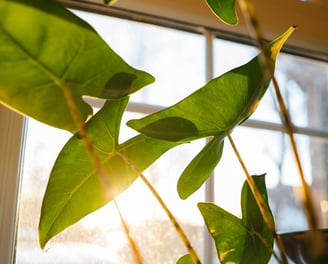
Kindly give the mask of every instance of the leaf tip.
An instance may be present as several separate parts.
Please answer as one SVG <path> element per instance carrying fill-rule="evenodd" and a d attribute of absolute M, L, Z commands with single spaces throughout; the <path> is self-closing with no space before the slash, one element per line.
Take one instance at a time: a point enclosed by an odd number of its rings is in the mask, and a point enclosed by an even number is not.
<path fill-rule="evenodd" d="M 276 59 L 276 58 L 282 47 L 290 36 L 294 31 L 296 28 L 296 26 L 294 25 L 292 26 L 291 26 L 281 35 L 273 41 L 270 43 L 269 48 L 271 52 L 271 58 L 274 62 Z"/>
<path fill-rule="evenodd" d="M 117 0 L 104 0 L 104 3 L 110 6 L 117 2 Z"/>
<path fill-rule="evenodd" d="M 177 188 L 178 194 L 180 198 L 180 199 L 185 200 L 191 195 L 187 193 L 184 191 L 184 190 L 183 186 L 180 186 L 182 185 L 178 182 Z"/>

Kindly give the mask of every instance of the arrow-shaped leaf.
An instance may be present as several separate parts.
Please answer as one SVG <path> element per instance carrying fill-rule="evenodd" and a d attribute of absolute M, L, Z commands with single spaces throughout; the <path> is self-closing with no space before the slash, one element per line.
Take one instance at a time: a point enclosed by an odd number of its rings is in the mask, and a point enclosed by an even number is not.
<path fill-rule="evenodd" d="M 119 127 L 122 115 L 128 101 L 127 97 L 119 100 L 110 100 L 104 106 L 93 118 L 88 121 L 85 127 L 92 142 L 98 158 L 101 162 L 107 173 L 108 181 L 110 186 L 107 190 L 96 171 L 83 142 L 80 138 L 77 133 L 69 140 L 60 153 L 51 172 L 45 195 L 43 201 L 39 226 L 39 240 L 42 248 L 54 236 L 86 215 L 98 209 L 113 199 L 119 194 L 129 187 L 139 175 L 136 171 L 133 166 L 142 171 L 150 165 L 166 151 L 178 143 L 175 143 L 148 138 L 142 135 L 137 136 L 127 141 L 122 144 L 118 144 Z"/>
<path fill-rule="evenodd" d="M 128 125 L 139 132 L 151 137 L 174 141 L 187 141 L 210 136 L 219 136 L 231 130 L 250 116 L 256 108 L 260 100 L 267 89 L 271 76 L 266 66 L 262 63 L 263 59 L 261 55 L 259 55 L 246 64 L 230 71 L 212 80 L 203 87 L 176 104 L 168 108 L 138 120 L 129 120 Z M 274 63 L 281 47 L 292 32 L 294 28 L 291 28 L 270 44 L 268 48 L 269 55 Z"/>
<path fill-rule="evenodd" d="M 53 126 L 75 132 L 77 127 L 72 117 L 72 110 L 69 104 L 75 104 L 80 119 L 84 121 L 92 112 L 92 108 L 82 100 L 82 96 L 89 96 L 109 99 L 122 97 L 133 92 L 154 81 L 153 77 L 146 73 L 135 69 L 126 64 L 100 37 L 93 28 L 55 1 L 51 0 L 1 0 L 0 6 L 0 103 L 26 115 Z"/>
<path fill-rule="evenodd" d="M 200 203 L 198 206 L 204 218 L 208 229 L 215 241 L 218 255 L 221 263 L 237 263 L 246 264 L 250 263 L 259 264 L 263 264 L 268 262 L 273 251 L 273 235 L 272 233 L 264 221 L 253 195 L 247 183 L 245 182 L 242 189 L 241 203 L 242 211 L 242 219 L 239 218 L 231 214 L 215 204 L 209 203 Z M 253 176 L 255 182 L 268 208 L 269 208 L 264 176 Z"/>
<path fill-rule="evenodd" d="M 232 25 L 236 25 L 238 22 L 238 17 L 236 13 L 235 6 L 235 0 L 206 0 L 206 2 L 214 14 L 222 21 L 227 24 Z"/>

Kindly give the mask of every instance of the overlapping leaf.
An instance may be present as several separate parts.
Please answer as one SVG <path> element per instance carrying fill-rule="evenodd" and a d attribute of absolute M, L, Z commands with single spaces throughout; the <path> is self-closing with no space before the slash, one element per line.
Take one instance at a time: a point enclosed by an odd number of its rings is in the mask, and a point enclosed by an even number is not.
<path fill-rule="evenodd" d="M 110 100 L 104 106 L 93 118 L 88 121 L 85 127 L 92 142 L 98 158 L 101 162 L 106 171 L 109 184 L 109 188 L 105 188 L 90 159 L 89 154 L 86 150 L 83 140 L 76 134 L 69 140 L 60 153 L 52 170 L 44 197 L 39 226 L 39 239 L 42 249 L 47 242 L 51 238 L 86 215 L 98 209 L 113 199 L 120 193 L 129 187 L 139 175 L 131 164 L 141 171 L 145 169 L 167 150 L 178 143 L 169 142 L 148 138 L 142 135 L 137 136 L 127 141 L 122 144 L 118 144 L 119 127 L 122 114 L 126 106 L 128 99 L 124 98 L 119 100 Z"/>
<path fill-rule="evenodd" d="M 178 184 L 178 191 L 181 198 L 186 198 L 194 192 L 205 182 L 220 159 L 223 146 L 222 141 L 225 135 L 230 132 L 233 128 L 246 120 L 255 110 L 260 100 L 267 89 L 271 76 L 267 68 L 263 63 L 263 57 L 259 55 L 246 64 L 230 71 L 211 81 L 194 93 L 176 104 L 170 107 L 139 120 L 129 120 L 128 125 L 138 131 L 151 137 L 174 141 L 187 141 L 210 136 L 214 136 L 214 140 L 210 141 L 204 148 L 191 162 L 187 167 L 180 178 Z M 294 29 L 290 28 L 283 34 L 269 45 L 268 50 L 274 64 L 278 54 L 282 46 Z"/>
<path fill-rule="evenodd" d="M 208 229 L 215 241 L 218 255 L 221 263 L 235 263 L 246 264 L 250 263 L 259 264 L 263 264 L 268 262 L 273 251 L 273 235 L 263 219 L 259 209 L 256 203 L 253 195 L 246 181 L 242 189 L 241 203 L 242 213 L 242 217 L 241 219 L 231 214 L 215 204 L 207 203 L 201 203 L 198 205 L 206 223 Z M 269 208 L 264 176 L 253 176 L 255 182 L 266 204 L 267 208 Z"/>
<path fill-rule="evenodd" d="M 238 22 L 238 18 L 235 7 L 235 0 L 206 0 L 206 2 L 214 14 L 221 20 L 225 23 L 229 24 L 230 25 L 236 25 Z"/>
<path fill-rule="evenodd" d="M 92 108 L 81 99 L 83 95 L 108 99 L 119 98 L 136 91 L 154 80 L 149 74 L 132 68 L 119 57 L 100 37 L 92 27 L 53 0 L 1 0 L 0 6 L 0 103 L 29 116 L 53 126 L 75 132 L 77 129 L 72 117 L 72 110 L 69 106 L 69 103 L 75 104 L 82 122 L 92 113 Z"/>
<path fill-rule="evenodd" d="M 218 136 L 230 131 L 236 126 L 248 118 L 255 109 L 266 90 L 269 84 L 271 76 L 263 62 L 263 57 L 259 55 L 246 64 L 232 70 L 210 81 L 206 85 L 176 104 L 163 110 L 138 120 L 130 120 L 127 124 L 134 129 L 146 135 L 156 138 L 174 141 L 187 141 L 210 136 Z M 274 63 L 281 47 L 294 29 L 291 28 L 270 44 L 268 51 Z"/>

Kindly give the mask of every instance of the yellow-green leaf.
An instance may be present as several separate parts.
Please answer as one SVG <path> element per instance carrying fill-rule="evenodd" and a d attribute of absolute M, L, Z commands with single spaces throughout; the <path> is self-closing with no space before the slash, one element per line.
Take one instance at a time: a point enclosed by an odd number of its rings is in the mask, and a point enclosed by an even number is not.
<path fill-rule="evenodd" d="M 92 118 L 87 122 L 85 128 L 92 143 L 98 158 L 107 173 L 107 178 L 109 186 L 105 186 L 102 180 L 96 170 L 83 141 L 77 133 L 68 141 L 61 151 L 52 169 L 43 200 L 39 228 L 39 241 L 42 248 L 53 237 L 88 214 L 98 209 L 115 198 L 119 194 L 128 188 L 134 181 L 139 176 L 136 170 L 143 171 L 167 150 L 177 145 L 176 143 L 149 138 L 142 135 L 137 136 L 121 144 L 118 143 L 119 131 L 121 118 L 129 98 L 126 97 L 121 99 L 113 100 L 108 101 L 100 111 Z"/>
<path fill-rule="evenodd" d="M 163 110 L 150 115 L 138 120 L 130 120 L 127 124 L 134 129 L 148 136 L 173 141 L 187 141 L 210 136 L 217 136 L 229 132 L 236 126 L 245 121 L 255 110 L 260 100 L 268 88 L 271 78 L 271 74 L 263 59 L 262 53 L 247 63 L 224 74 L 212 80 L 192 94 L 176 104 Z M 271 43 L 268 47 L 268 52 L 274 65 L 281 48 L 294 28 L 290 28 L 286 32 Z"/>
<path fill-rule="evenodd" d="M 225 23 L 230 25 L 234 25 L 238 24 L 238 18 L 237 13 L 235 7 L 235 0 L 206 0 L 206 2 L 212 11 L 219 19 Z"/>
<path fill-rule="evenodd" d="M 16 111 L 53 126 L 74 132 L 79 128 L 73 118 L 74 106 L 76 115 L 83 123 L 92 112 L 92 108 L 81 98 L 87 96 L 110 99 L 123 97 L 154 81 L 153 77 L 146 73 L 132 68 L 106 44 L 93 28 L 54 0 L 1 0 L 0 6 L 0 103 Z"/>
<path fill-rule="evenodd" d="M 208 229 L 215 241 L 217 252 L 221 264 L 235 263 L 246 264 L 263 264 L 268 263 L 273 251 L 273 234 L 264 221 L 253 195 L 246 181 L 242 189 L 241 202 L 242 214 L 242 218 L 237 217 L 218 206 L 212 203 L 201 203 L 197 205 L 202 214 Z M 269 208 L 264 176 L 252 176 L 266 204 L 267 208 Z"/>

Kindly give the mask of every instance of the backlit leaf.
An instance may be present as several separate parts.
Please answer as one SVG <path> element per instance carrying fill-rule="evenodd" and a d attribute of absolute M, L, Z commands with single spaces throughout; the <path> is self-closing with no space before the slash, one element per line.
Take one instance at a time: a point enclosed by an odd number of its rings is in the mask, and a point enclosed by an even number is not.
<path fill-rule="evenodd" d="M 92 27 L 58 3 L 52 0 L 1 0 L 0 6 L 0 103 L 23 114 L 27 115 L 47 124 L 73 132 L 77 131 L 77 127 L 72 117 L 72 108 L 68 106 L 70 102 L 76 106 L 79 117 L 83 122 L 92 113 L 92 109 L 81 97 L 87 96 L 110 99 L 123 97 L 154 81 L 153 77 L 146 73 L 132 68 L 119 57 L 101 38 Z"/>
<path fill-rule="evenodd" d="M 131 164 L 142 171 L 150 165 L 167 150 L 178 144 L 170 142 L 148 138 L 142 135 L 137 136 L 121 144 L 118 144 L 119 127 L 122 114 L 125 109 L 128 99 L 124 98 L 119 100 L 110 100 L 104 106 L 93 118 L 88 121 L 85 127 L 92 142 L 97 156 L 103 165 L 107 173 L 108 181 L 110 186 L 106 189 L 97 173 L 86 149 L 83 140 L 76 134 L 69 140 L 60 153 L 51 172 L 45 195 L 43 201 L 39 226 L 39 239 L 42 249 L 48 240 L 85 216 L 103 206 L 129 187 L 139 175 Z"/>
<path fill-rule="evenodd" d="M 206 85 L 176 104 L 172 106 L 138 120 L 129 120 L 128 125 L 134 129 L 146 135 L 151 137 L 174 141 L 187 141 L 210 136 L 219 136 L 230 131 L 237 125 L 245 121 L 254 111 L 263 95 L 267 89 L 270 82 L 271 76 L 266 66 L 262 63 L 263 59 L 261 55 L 259 55 L 246 64 L 232 70 L 210 81 Z M 268 50 L 274 64 L 280 49 L 294 28 L 291 28 L 270 44 Z"/>
<path fill-rule="evenodd" d="M 104 0 L 104 3 L 110 5 L 112 5 L 116 2 L 118 1 L 116 0 Z"/>
<path fill-rule="evenodd" d="M 215 204 L 209 203 L 199 203 L 198 206 L 204 218 L 208 229 L 215 241 L 218 256 L 222 264 L 229 263 L 234 263 L 247 264 L 251 263 L 258 264 L 263 264 L 268 263 L 272 253 L 273 247 L 273 235 L 272 233 L 264 221 L 250 189 L 247 183 L 245 182 L 242 189 L 241 203 L 242 211 L 242 217 L 241 219 L 233 215 Z M 265 184 L 264 177 L 263 175 L 261 176 L 253 176 L 255 182 L 268 208 L 269 208 Z"/>
<path fill-rule="evenodd" d="M 206 180 L 212 172 L 220 160 L 222 155 L 223 145 L 222 136 L 220 137 L 216 137 L 206 144 L 202 151 L 192 160 L 182 174 L 179 179 L 177 187 L 179 195 L 182 199 L 185 199 L 195 192 Z"/>

